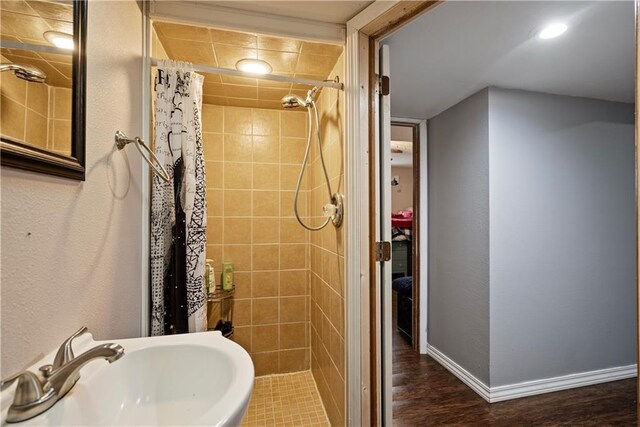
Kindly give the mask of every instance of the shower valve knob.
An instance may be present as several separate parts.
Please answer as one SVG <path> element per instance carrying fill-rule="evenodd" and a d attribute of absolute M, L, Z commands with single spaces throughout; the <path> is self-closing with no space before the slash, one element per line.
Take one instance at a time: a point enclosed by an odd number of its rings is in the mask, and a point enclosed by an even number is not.
<path fill-rule="evenodd" d="M 323 208 L 323 213 L 325 218 L 333 217 L 335 216 L 337 212 L 337 208 L 334 204 L 328 203 Z"/>

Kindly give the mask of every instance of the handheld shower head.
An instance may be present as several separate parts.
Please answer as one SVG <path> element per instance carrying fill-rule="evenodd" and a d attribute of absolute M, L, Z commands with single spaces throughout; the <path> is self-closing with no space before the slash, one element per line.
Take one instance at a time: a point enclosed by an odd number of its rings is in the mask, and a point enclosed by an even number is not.
<path fill-rule="evenodd" d="M 308 107 L 312 103 L 315 96 L 319 89 L 317 86 L 309 90 L 307 93 L 306 99 L 304 100 L 300 97 L 296 95 L 292 94 L 287 95 L 281 99 L 282 106 L 286 109 L 291 109 L 301 107 Z"/>
<path fill-rule="evenodd" d="M 284 109 L 291 109 L 301 107 L 306 107 L 307 103 L 303 99 L 296 95 L 290 94 L 282 98 L 281 103 Z"/>
<path fill-rule="evenodd" d="M 32 82 L 43 83 L 46 78 L 46 74 L 38 68 L 34 66 L 25 64 L 0 64 L 0 72 L 5 71 L 14 71 L 15 76 L 27 81 Z"/>

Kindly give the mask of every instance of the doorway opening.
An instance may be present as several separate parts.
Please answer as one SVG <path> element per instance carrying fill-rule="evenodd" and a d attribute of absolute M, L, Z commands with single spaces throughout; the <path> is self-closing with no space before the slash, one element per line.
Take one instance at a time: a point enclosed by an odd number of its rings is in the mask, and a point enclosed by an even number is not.
<path fill-rule="evenodd" d="M 372 361 L 372 377 L 381 383 L 380 411 L 372 411 L 384 424 L 468 422 L 481 425 L 496 420 L 511 424 L 588 422 L 629 423 L 636 421 L 636 254 L 634 112 L 635 23 L 632 2 L 625 3 L 443 2 L 387 38 L 370 42 L 370 73 L 380 74 L 382 85 L 372 84 L 376 129 L 372 134 L 377 156 L 372 163 L 379 167 L 371 182 L 380 182 L 373 203 L 383 225 L 394 193 L 385 180 L 394 181 L 389 158 L 393 115 L 428 120 L 428 194 L 429 302 L 428 355 L 405 359 L 407 369 L 398 371 L 390 348 L 393 316 L 387 288 L 394 275 L 393 257 L 374 273 L 372 290 L 380 295 L 380 306 L 371 310 L 380 323 L 381 344 L 378 359 Z M 564 31 L 547 38 L 546 23 L 559 17 L 566 20 Z M 392 235 L 382 224 L 378 236 L 383 240 Z M 383 88 L 385 77 L 390 79 L 390 96 Z M 580 409 L 568 411 L 581 401 Z"/>
<path fill-rule="evenodd" d="M 418 349 L 420 338 L 418 328 L 420 314 L 419 307 L 420 280 L 419 239 L 419 222 L 420 172 L 419 151 L 420 147 L 419 134 L 419 125 L 398 120 L 392 120 L 391 125 L 390 159 L 391 169 L 391 217 L 392 309 L 392 328 L 394 336 L 393 342 L 394 350 L 399 346 L 404 347 L 408 345 L 414 351 Z"/>

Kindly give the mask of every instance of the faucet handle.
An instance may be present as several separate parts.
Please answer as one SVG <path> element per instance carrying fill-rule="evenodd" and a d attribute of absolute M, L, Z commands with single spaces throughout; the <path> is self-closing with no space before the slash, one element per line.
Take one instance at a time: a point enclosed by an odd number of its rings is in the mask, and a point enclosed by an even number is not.
<path fill-rule="evenodd" d="M 53 373 L 56 370 L 67 363 L 75 358 L 75 356 L 72 347 L 72 341 L 77 337 L 83 334 L 88 331 L 87 327 L 83 326 L 63 342 L 58 351 L 54 359 L 53 364 L 48 364 L 43 366 L 39 368 L 45 377 L 50 377 Z"/>
<path fill-rule="evenodd" d="M 0 388 L 3 389 L 10 385 L 15 381 L 18 380 L 18 384 L 14 395 L 13 406 L 19 406 L 26 405 L 40 400 L 45 394 L 41 383 L 37 376 L 33 372 L 25 370 L 1 381 Z"/>

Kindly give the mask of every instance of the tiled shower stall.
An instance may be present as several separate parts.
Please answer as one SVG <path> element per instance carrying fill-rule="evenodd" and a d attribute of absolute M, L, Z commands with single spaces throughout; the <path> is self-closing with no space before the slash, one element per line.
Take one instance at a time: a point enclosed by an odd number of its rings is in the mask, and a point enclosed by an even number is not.
<path fill-rule="evenodd" d="M 247 418 L 249 424 L 270 425 L 277 419 L 306 424 L 323 424 L 311 397 L 297 403 L 281 404 L 282 396 L 299 388 L 303 396 L 312 384 L 331 425 L 345 425 L 344 235 L 346 224 L 337 229 L 330 224 L 321 231 L 306 231 L 294 217 L 294 194 L 305 151 L 309 129 L 307 111 L 303 108 L 294 110 L 281 108 L 279 98 L 291 92 L 303 97 L 312 86 L 205 73 L 202 118 L 208 214 L 207 241 L 207 258 L 214 260 L 214 268 L 219 274 L 223 263 L 233 263 L 235 280 L 233 314 L 234 340 L 250 353 L 257 377 L 253 400 Z M 272 62 L 277 73 L 319 80 L 344 77 L 344 54 L 341 46 L 215 29 L 157 22 L 154 26 L 153 57 L 212 64 L 229 68 L 243 55 L 260 57 Z M 333 192 L 344 193 L 344 92 L 324 87 L 316 98 L 319 112 L 322 148 Z M 299 213 L 306 223 L 316 226 L 324 222 L 322 207 L 330 201 L 322 170 L 315 132 L 312 127 L 314 137 L 299 196 Z M 270 403 L 270 410 L 262 411 L 265 402 Z"/>

